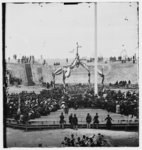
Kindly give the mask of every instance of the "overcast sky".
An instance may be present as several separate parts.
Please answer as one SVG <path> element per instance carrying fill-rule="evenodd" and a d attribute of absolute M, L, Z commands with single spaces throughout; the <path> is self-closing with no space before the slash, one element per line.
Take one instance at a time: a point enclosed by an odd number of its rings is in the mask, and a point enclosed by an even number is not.
<path fill-rule="evenodd" d="M 94 55 L 94 3 L 83 3 L 76 5 L 63 5 L 62 3 L 38 4 L 33 4 L 29 3 L 25 4 L 17 4 L 7 3 L 6 8 L 6 57 L 11 57 L 15 54 L 17 54 L 19 58 L 23 55 L 33 55 L 38 59 L 42 54 L 44 58 L 73 58 L 76 52 L 71 50 L 76 49 L 76 41 L 82 46 L 79 51 L 81 57 L 93 57 Z M 138 42 L 137 27 L 138 23 L 137 16 L 137 3 L 112 3 L 109 2 L 105 3 L 98 3 L 98 41 L 98 55 L 106 57 L 113 56 L 119 56 L 124 48 L 127 52 L 128 56 L 132 55 L 138 51 Z"/>

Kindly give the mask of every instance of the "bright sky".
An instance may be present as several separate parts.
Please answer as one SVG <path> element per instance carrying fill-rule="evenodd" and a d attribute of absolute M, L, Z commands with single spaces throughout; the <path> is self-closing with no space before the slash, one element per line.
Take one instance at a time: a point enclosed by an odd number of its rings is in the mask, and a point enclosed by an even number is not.
<path fill-rule="evenodd" d="M 75 55 L 75 50 L 74 53 L 69 52 L 76 48 L 76 41 L 83 47 L 79 49 L 80 57 L 88 56 L 86 57 L 93 57 L 94 55 L 94 3 L 83 3 L 76 5 L 63 5 L 62 3 L 38 4 L 33 4 L 29 3 L 23 4 L 17 4 L 7 3 L 6 22 L 6 57 L 11 57 L 15 54 L 17 54 L 19 58 L 23 55 L 33 55 L 38 59 L 42 54 L 44 58 L 73 58 Z M 137 3 L 134 2 L 130 3 L 112 3 L 108 2 L 106 3 L 98 3 L 98 55 L 106 57 L 113 56 L 119 56 L 122 50 L 125 49 L 127 53 L 129 57 L 138 51 L 138 34 L 137 30 L 138 26 L 137 11 Z"/>

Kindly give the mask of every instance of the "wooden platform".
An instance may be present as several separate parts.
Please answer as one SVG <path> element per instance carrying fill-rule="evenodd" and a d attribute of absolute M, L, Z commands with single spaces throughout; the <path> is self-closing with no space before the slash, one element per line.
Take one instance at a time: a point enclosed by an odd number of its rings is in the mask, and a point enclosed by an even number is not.
<path fill-rule="evenodd" d="M 14 119 L 7 119 L 7 121 L 6 125 L 9 127 L 26 130 L 31 130 L 50 129 L 59 129 L 60 127 L 60 122 L 59 124 L 60 119 L 59 117 L 61 113 L 61 112 L 65 112 L 61 109 L 55 112 L 51 112 L 50 115 L 46 116 L 43 116 L 40 118 L 33 119 L 29 120 L 28 125 L 18 124 L 17 123 Z M 65 120 L 65 128 L 70 128 L 69 121 L 69 116 L 72 112 L 72 114 L 76 114 L 78 118 L 78 127 L 81 128 L 86 128 L 86 117 L 87 113 L 90 113 L 91 116 L 94 117 L 97 112 L 99 116 L 99 128 L 101 129 L 105 129 L 106 127 L 106 123 L 105 119 L 108 113 L 106 110 L 98 109 L 80 109 L 74 110 L 76 109 L 70 109 L 68 114 L 64 114 Z M 113 120 L 112 121 L 112 129 L 116 129 L 115 130 L 119 129 L 126 130 L 128 129 L 133 130 L 137 130 L 139 125 L 139 123 L 138 119 L 120 115 L 120 114 L 113 113 L 109 113 Z M 93 128 L 93 125 L 90 126 Z"/>

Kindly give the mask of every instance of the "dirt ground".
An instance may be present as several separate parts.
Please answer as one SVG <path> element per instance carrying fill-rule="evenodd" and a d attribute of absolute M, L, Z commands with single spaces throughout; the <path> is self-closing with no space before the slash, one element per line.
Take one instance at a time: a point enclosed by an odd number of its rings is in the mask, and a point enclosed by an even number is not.
<path fill-rule="evenodd" d="M 30 131 L 26 132 L 24 131 L 7 128 L 6 137 L 7 147 L 38 147 L 38 144 L 42 143 L 42 146 L 45 147 L 61 147 L 61 143 L 63 140 L 65 136 L 70 137 L 72 133 L 73 134 L 75 135 L 75 138 L 79 136 L 82 137 L 83 135 L 92 136 L 93 134 L 97 135 L 99 133 L 103 134 L 108 144 L 107 146 L 114 147 L 112 146 L 119 147 L 137 147 L 139 144 L 139 136 L 138 132 L 134 132 L 118 131 L 105 130 L 89 129 L 80 129 L 76 130 L 68 129 L 47 130 L 39 131 Z"/>

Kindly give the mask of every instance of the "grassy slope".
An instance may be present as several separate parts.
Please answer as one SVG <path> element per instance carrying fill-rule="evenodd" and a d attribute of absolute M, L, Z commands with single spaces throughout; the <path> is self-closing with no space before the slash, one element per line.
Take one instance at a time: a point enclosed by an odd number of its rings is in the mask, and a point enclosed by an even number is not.
<path fill-rule="evenodd" d="M 106 82 L 112 81 L 111 82 L 113 83 L 117 81 L 118 79 L 118 81 L 123 80 L 127 80 L 125 81 L 131 80 L 131 82 L 135 84 L 136 83 L 138 83 L 138 68 L 137 64 L 128 63 L 124 64 L 118 63 L 111 63 L 111 70 L 107 76 L 106 77 Z"/>

